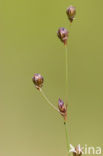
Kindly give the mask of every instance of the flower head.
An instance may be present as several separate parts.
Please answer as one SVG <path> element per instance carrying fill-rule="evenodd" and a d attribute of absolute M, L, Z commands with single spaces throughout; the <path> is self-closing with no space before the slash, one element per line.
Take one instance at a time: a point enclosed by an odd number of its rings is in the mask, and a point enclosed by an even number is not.
<path fill-rule="evenodd" d="M 38 73 L 34 74 L 34 76 L 32 78 L 32 80 L 38 90 L 39 89 L 42 87 L 44 80 L 42 76 L 39 74 Z"/>
<path fill-rule="evenodd" d="M 66 121 L 67 117 L 67 107 L 61 99 L 59 97 L 58 103 L 58 107 L 61 114 L 64 118 Z"/>
<path fill-rule="evenodd" d="M 69 22 L 72 22 L 76 14 L 76 10 L 75 7 L 71 6 L 68 8 L 67 8 L 66 12 L 69 20 L 71 21 Z"/>
<path fill-rule="evenodd" d="M 59 28 L 57 34 L 57 35 L 62 42 L 66 45 L 67 43 L 68 37 L 68 33 L 67 29 L 63 28 Z"/>

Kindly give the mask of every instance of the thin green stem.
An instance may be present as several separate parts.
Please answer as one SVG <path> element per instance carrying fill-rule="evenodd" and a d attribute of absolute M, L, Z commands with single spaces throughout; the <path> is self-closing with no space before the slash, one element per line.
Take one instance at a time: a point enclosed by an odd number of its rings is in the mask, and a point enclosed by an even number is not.
<path fill-rule="evenodd" d="M 53 109 L 59 112 L 60 111 L 56 108 L 58 107 L 53 106 L 55 105 L 53 104 L 52 103 L 45 94 L 43 90 L 41 89 L 40 88 L 40 92 L 42 96 Z"/>
<path fill-rule="evenodd" d="M 69 77 L 69 69 L 68 64 L 69 66 L 68 61 L 68 49 L 66 44 L 65 47 L 65 75 L 66 73 L 65 78 L 66 79 L 65 82 L 66 80 L 65 87 L 65 100 L 67 101 L 65 101 L 67 105 L 69 103 L 68 98 L 69 100 L 68 95 L 69 97 L 68 90 L 69 90 L 68 87 L 69 83 L 68 85 Z M 68 140 L 69 142 L 68 137 L 68 133 L 67 126 L 67 122 L 64 122 L 65 129 L 66 141 L 67 150 L 68 156 L 69 156 L 69 143 Z"/>
<path fill-rule="evenodd" d="M 64 122 L 65 129 L 66 141 L 67 150 L 68 156 L 69 156 L 69 146 L 68 137 L 67 124 L 68 123 Z"/>
<path fill-rule="evenodd" d="M 65 70 L 66 76 L 66 83 L 65 86 L 66 84 L 65 89 L 65 94 L 66 104 L 68 104 L 68 49 L 66 44 L 65 46 L 65 66 L 66 72 Z"/>

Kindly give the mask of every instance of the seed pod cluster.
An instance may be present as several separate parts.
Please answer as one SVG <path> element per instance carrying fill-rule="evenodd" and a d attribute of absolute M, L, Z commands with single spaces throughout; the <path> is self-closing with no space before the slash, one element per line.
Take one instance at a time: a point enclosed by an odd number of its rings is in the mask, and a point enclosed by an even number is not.
<path fill-rule="evenodd" d="M 76 10 L 75 7 L 71 6 L 68 8 L 67 8 L 66 12 L 69 20 L 71 21 L 69 22 L 72 22 L 76 14 Z"/>
<path fill-rule="evenodd" d="M 63 27 L 62 27 L 58 29 L 57 35 L 58 37 L 64 44 L 65 46 L 67 43 L 69 34 L 68 30 Z M 39 91 L 40 89 L 43 85 L 44 79 L 40 74 L 36 73 L 36 75 L 35 73 L 32 79 L 33 82 L 35 86 Z M 67 117 L 67 105 L 65 105 L 63 101 L 59 98 L 58 103 L 58 107 L 61 114 L 64 118 L 66 121 Z M 75 7 L 71 6 L 67 8 L 66 13 L 68 17 L 68 18 L 70 21 L 71 22 L 72 22 L 76 14 L 76 10 Z M 75 156 L 75 152 L 74 155 Z"/>
<path fill-rule="evenodd" d="M 44 79 L 40 74 L 36 73 L 35 75 L 34 73 L 34 77 L 33 75 L 32 80 L 36 88 L 39 89 L 43 86 Z"/>
<path fill-rule="evenodd" d="M 67 43 L 68 37 L 68 33 L 67 29 L 63 28 L 59 28 L 57 34 L 58 38 L 64 43 L 65 46 Z"/>
<path fill-rule="evenodd" d="M 67 107 L 61 99 L 59 97 L 58 103 L 58 107 L 61 114 L 64 118 L 66 121 L 67 119 Z"/>

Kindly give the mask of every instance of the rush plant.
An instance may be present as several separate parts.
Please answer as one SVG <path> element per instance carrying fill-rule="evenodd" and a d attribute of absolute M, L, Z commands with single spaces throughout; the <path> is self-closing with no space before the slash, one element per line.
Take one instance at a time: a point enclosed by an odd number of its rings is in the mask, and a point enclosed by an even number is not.
<path fill-rule="evenodd" d="M 60 97 L 58 100 L 58 107 L 55 106 L 48 98 L 44 92 L 42 88 L 43 88 L 43 85 L 44 79 L 42 75 L 38 73 L 35 73 L 32 79 L 33 82 L 35 86 L 41 94 L 43 97 L 51 107 L 59 113 L 63 117 L 64 121 L 65 130 L 66 138 L 67 152 L 68 156 L 69 156 L 69 144 L 67 125 L 68 108 L 69 104 L 68 93 L 68 80 L 69 82 L 68 77 L 69 75 L 68 74 L 69 70 L 68 65 L 68 45 L 69 31 L 63 27 L 62 27 L 58 29 L 57 34 L 57 35 L 60 40 L 64 45 L 65 51 L 65 101 L 63 101 Z M 76 13 L 76 8 L 73 6 L 69 6 L 66 11 L 67 16 L 70 23 L 72 24 L 73 20 L 74 21 Z M 71 152 L 73 152 L 73 156 L 81 156 L 82 153 L 78 146 L 77 146 L 74 151 Z"/>

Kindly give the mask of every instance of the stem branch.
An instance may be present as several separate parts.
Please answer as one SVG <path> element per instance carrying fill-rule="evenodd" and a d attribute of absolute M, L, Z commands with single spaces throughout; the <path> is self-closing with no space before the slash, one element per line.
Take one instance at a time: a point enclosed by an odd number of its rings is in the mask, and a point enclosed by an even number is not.
<path fill-rule="evenodd" d="M 56 108 L 58 107 L 53 106 L 55 105 L 53 104 L 52 103 L 45 94 L 43 90 L 41 89 L 40 88 L 40 92 L 42 96 L 53 109 L 59 112 L 60 111 Z"/>

